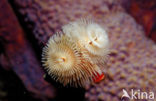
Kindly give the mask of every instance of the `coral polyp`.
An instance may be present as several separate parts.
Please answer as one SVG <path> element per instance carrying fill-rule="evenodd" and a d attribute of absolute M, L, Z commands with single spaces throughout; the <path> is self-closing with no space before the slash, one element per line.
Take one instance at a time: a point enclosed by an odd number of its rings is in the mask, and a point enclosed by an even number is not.
<path fill-rule="evenodd" d="M 61 83 L 65 86 L 69 84 L 69 85 L 76 86 L 83 86 L 88 82 L 98 82 L 104 78 L 103 68 L 102 70 L 101 65 L 102 64 L 104 63 L 109 51 L 108 44 L 108 37 L 106 34 L 105 30 L 102 29 L 99 25 L 94 23 L 90 20 L 91 21 L 87 20 L 82 19 L 84 20 L 79 20 L 75 22 L 71 22 L 71 23 L 64 26 L 63 27 L 63 32 L 61 33 L 57 33 L 50 38 L 47 44 L 43 50 L 43 63 L 44 67 L 48 70 L 49 76 L 50 74 L 52 78 Z M 100 63 L 100 67 L 99 66 Z"/>

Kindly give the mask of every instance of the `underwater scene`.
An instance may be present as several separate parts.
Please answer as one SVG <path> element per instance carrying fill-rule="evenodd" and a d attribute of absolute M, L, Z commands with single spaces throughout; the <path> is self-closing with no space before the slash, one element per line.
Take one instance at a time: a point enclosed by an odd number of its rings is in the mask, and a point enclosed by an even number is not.
<path fill-rule="evenodd" d="M 156 0 L 0 0 L 0 101 L 156 101 Z"/>

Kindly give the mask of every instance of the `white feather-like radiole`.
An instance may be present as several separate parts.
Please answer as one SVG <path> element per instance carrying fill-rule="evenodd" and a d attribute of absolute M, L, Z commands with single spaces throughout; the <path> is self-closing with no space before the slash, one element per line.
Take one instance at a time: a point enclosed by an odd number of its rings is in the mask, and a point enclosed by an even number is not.
<path fill-rule="evenodd" d="M 57 81 L 66 85 L 68 84 L 76 86 L 84 86 L 86 82 L 91 82 L 93 74 L 91 73 L 95 73 L 97 72 L 95 68 L 94 70 L 95 65 L 90 60 L 90 58 L 85 55 L 86 52 L 82 50 L 79 46 L 75 41 L 75 40 L 70 37 L 66 36 L 66 34 L 62 34 L 58 33 L 56 34 L 50 38 L 47 44 L 43 50 L 42 60 L 43 64 L 43 65 L 47 70 L 51 77 Z"/>
<path fill-rule="evenodd" d="M 63 27 L 63 32 L 67 34 L 67 36 L 70 36 L 74 38 L 79 43 L 80 47 L 84 49 L 85 51 L 86 49 L 88 53 L 87 54 L 91 59 L 94 63 L 98 64 L 102 64 L 104 65 L 109 53 L 109 39 L 107 33 L 105 29 L 99 25 L 95 23 L 91 20 L 85 19 L 81 19 L 79 20 L 78 20 L 74 22 L 72 22 L 64 26 Z"/>
<path fill-rule="evenodd" d="M 95 23 L 91 20 L 81 19 L 63 26 L 62 28 L 63 32 L 57 33 L 50 38 L 46 46 L 44 47 L 42 57 L 43 66 L 45 67 L 51 77 L 57 81 L 65 85 L 69 84 L 75 86 L 84 86 L 86 82 L 91 82 L 95 80 L 99 75 L 103 74 L 103 65 L 105 68 L 105 63 L 107 59 L 109 52 L 109 41 L 107 33 L 105 29 L 96 23 Z"/>

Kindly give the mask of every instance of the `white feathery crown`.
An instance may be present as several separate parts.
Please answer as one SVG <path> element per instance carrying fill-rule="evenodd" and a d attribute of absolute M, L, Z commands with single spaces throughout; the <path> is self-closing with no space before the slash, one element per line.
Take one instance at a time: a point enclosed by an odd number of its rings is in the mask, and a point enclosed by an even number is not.
<path fill-rule="evenodd" d="M 63 26 L 62 28 L 63 32 L 62 33 L 58 33 L 52 36 L 49 40 L 43 51 L 42 59 L 44 67 L 48 70 L 49 75 L 54 79 L 65 85 L 69 84 L 75 86 L 84 86 L 86 82 L 90 82 L 94 81 L 97 76 L 101 75 L 103 71 L 102 70 L 98 65 L 103 65 L 104 68 L 105 66 L 106 59 L 109 53 L 109 41 L 108 36 L 104 28 L 90 20 L 81 19 Z"/>
<path fill-rule="evenodd" d="M 82 48 L 86 49 L 88 51 L 88 55 L 91 57 L 94 62 L 99 64 L 103 64 L 107 58 L 107 57 L 109 53 L 109 40 L 106 30 L 99 25 L 95 23 L 91 20 L 79 19 L 81 20 L 78 20 L 74 22 L 72 22 L 64 26 L 63 27 L 63 32 L 69 36 L 71 36 L 74 40 L 78 40 L 77 41 L 81 47 Z"/>

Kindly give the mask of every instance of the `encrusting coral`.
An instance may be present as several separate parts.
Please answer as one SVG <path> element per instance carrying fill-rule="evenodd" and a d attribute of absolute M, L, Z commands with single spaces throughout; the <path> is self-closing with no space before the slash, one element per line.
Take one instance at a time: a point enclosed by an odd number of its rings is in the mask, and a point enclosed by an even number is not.
<path fill-rule="evenodd" d="M 134 19 L 134 18 L 125 12 L 125 9 L 119 4 L 123 1 L 128 5 L 130 4 L 125 1 L 129 1 L 127 0 L 92 0 L 92 2 L 89 0 L 42 0 L 44 1 L 36 0 L 37 1 L 31 0 L 14 0 L 18 8 L 19 13 L 24 16 L 25 22 L 31 22 L 33 23 L 28 23 L 28 27 L 33 25 L 33 33 L 40 44 L 41 42 L 45 43 L 53 33 L 61 29 L 62 24 L 65 24 L 69 22 L 69 20 L 73 21 L 81 17 L 85 17 L 89 15 L 93 16 L 95 21 L 101 25 L 105 26 L 109 32 L 110 50 L 111 53 L 109 57 L 109 61 L 107 63 L 107 77 L 104 82 L 99 83 L 94 85 L 87 84 L 85 88 L 86 92 L 85 97 L 87 101 L 121 101 L 122 89 L 126 89 L 128 92 L 132 89 L 139 89 L 145 91 L 151 91 L 156 92 L 156 62 L 155 64 L 156 58 L 156 44 L 149 39 L 144 36 L 144 30 Z M 133 2 L 134 0 L 128 0 Z M 140 14 L 134 13 L 138 15 Z M 143 0 L 146 1 L 148 0 Z"/>
<path fill-rule="evenodd" d="M 86 82 L 99 81 L 104 78 L 104 75 L 102 70 L 97 64 L 98 59 L 99 59 L 101 63 L 106 61 L 105 60 L 105 56 L 106 58 L 109 52 L 108 43 L 108 37 L 104 29 L 97 24 L 88 21 L 84 19 L 85 20 L 79 20 L 63 26 L 63 32 L 57 33 L 50 38 L 47 44 L 43 50 L 43 64 L 44 66 L 48 71 L 52 78 L 61 83 L 65 86 L 65 85 L 69 84 L 73 86 L 84 86 Z"/>

